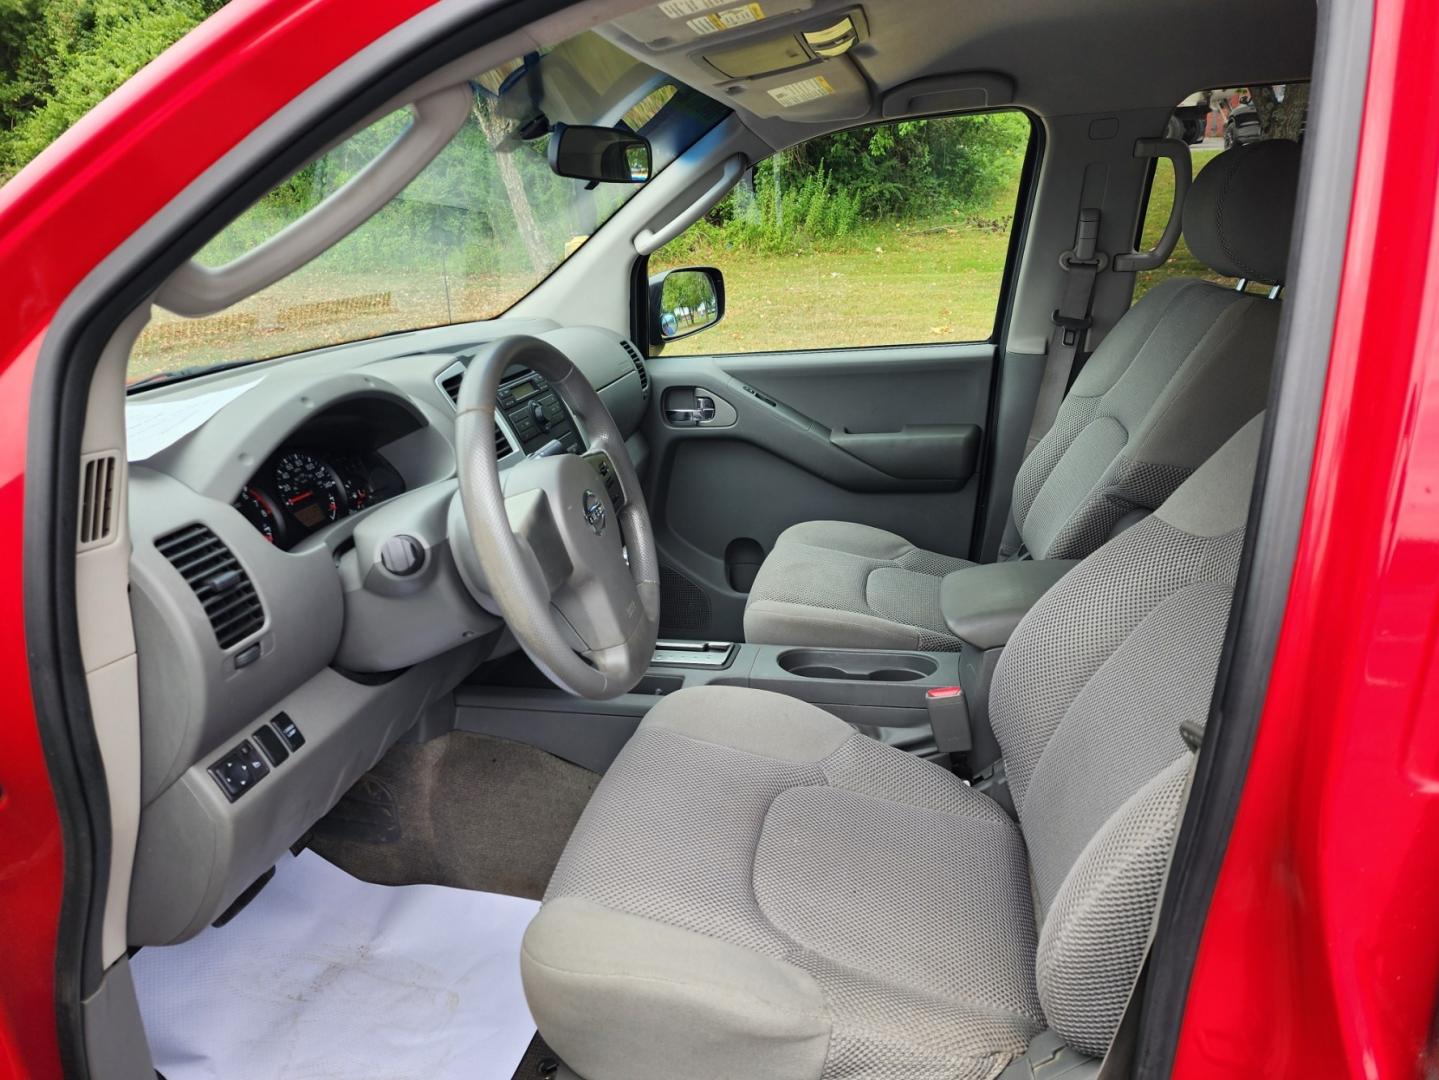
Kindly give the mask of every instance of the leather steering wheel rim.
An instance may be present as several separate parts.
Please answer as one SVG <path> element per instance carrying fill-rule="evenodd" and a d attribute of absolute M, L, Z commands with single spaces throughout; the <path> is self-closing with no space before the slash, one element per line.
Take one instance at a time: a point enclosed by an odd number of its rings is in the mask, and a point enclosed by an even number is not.
<path fill-rule="evenodd" d="M 483 346 L 468 365 L 457 396 L 456 443 L 459 500 L 470 545 L 482 579 L 478 586 L 491 599 L 523 649 L 554 683 L 575 696 L 601 701 L 629 691 L 649 667 L 659 626 L 658 560 L 652 528 L 636 472 L 625 449 L 623 436 L 592 385 L 567 356 L 540 338 L 518 334 Z M 587 440 L 584 454 L 526 458 L 500 472 L 495 436 L 498 387 L 507 369 L 523 367 L 545 376 Z M 623 504 L 616 508 L 597 465 L 607 461 L 619 483 Z M 614 523 L 606 537 L 605 518 Z"/>

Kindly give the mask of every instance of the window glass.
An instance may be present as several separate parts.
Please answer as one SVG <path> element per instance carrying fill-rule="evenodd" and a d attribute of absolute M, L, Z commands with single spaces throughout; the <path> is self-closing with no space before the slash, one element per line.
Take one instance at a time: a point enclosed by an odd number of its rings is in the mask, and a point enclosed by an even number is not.
<path fill-rule="evenodd" d="M 752 352 L 986 340 L 994 331 L 1031 123 L 1023 113 L 1008 112 L 908 121 L 829 134 L 780 153 L 762 163 L 704 218 L 650 258 L 650 273 L 687 265 L 714 265 L 725 273 L 725 316 L 714 329 L 663 346 L 665 354 Z"/>
<path fill-rule="evenodd" d="M 1190 148 L 1193 175 L 1197 176 L 1211 160 L 1224 150 L 1276 137 L 1303 141 L 1310 88 L 1308 83 L 1227 88 L 1198 92 L 1181 102 L 1170 121 L 1168 135 L 1186 142 Z M 1139 250 L 1152 248 L 1164 230 L 1174 203 L 1174 177 L 1172 164 L 1164 158 L 1156 162 L 1137 244 Z M 1166 278 L 1193 277 L 1232 285 L 1234 279 L 1221 277 L 1193 256 L 1182 236 L 1171 256 L 1161 268 L 1136 274 L 1135 300 Z"/>
<path fill-rule="evenodd" d="M 540 108 L 563 108 L 567 123 L 626 124 L 643 134 L 662 125 L 666 136 L 656 147 L 656 171 L 703 134 L 723 113 L 695 92 L 672 84 L 594 34 L 584 34 L 548 51 L 509 62 L 475 79 L 470 117 L 455 138 L 399 195 L 337 244 L 281 281 L 211 317 L 185 318 L 157 308 L 130 356 L 129 381 L 226 362 L 267 358 L 402 331 L 491 318 L 506 310 L 569 256 L 641 186 L 601 184 L 557 176 L 547 162 L 549 119 Z M 411 121 L 403 109 L 369 126 L 291 177 L 226 227 L 195 257 L 203 266 L 223 266 L 297 221 L 367 166 Z"/>

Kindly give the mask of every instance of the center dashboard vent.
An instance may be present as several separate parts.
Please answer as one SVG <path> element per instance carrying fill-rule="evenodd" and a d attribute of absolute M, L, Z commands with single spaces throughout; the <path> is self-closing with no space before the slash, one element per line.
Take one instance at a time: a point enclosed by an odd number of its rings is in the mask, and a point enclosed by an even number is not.
<path fill-rule="evenodd" d="M 647 395 L 649 388 L 649 376 L 643 359 L 635 346 L 625 339 L 621 339 L 620 344 L 629 356 L 639 376 L 642 392 Z"/>
<path fill-rule="evenodd" d="M 252 582 L 231 551 L 215 533 L 203 524 L 195 523 L 169 533 L 155 541 L 156 548 L 180 573 L 199 600 L 222 648 L 229 648 L 261 628 L 265 620 L 262 604 Z"/>
<path fill-rule="evenodd" d="M 451 368 L 442 373 L 438 380 L 441 390 L 457 408 L 459 390 L 466 371 L 463 362 L 457 362 Z M 513 452 L 513 447 L 504 431 L 497 422 L 495 428 L 494 439 L 497 459 L 501 459 Z"/>

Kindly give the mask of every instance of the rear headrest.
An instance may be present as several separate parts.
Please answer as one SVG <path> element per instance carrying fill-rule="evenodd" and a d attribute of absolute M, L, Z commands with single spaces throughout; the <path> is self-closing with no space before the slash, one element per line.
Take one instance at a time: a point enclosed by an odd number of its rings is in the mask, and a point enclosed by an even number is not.
<path fill-rule="evenodd" d="M 1235 147 L 1216 156 L 1195 178 L 1183 205 L 1182 232 L 1192 254 L 1221 275 L 1274 284 L 1283 284 L 1296 205 L 1301 147 L 1289 140 L 1267 140 Z"/>

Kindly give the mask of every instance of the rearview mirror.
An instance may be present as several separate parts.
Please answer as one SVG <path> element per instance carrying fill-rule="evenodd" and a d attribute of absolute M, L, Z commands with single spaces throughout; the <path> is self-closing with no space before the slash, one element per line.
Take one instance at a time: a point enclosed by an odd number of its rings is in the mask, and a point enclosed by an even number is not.
<path fill-rule="evenodd" d="M 651 338 L 652 344 L 659 345 L 696 333 L 713 325 L 722 317 L 724 308 L 724 288 L 722 273 L 714 267 L 690 267 L 667 271 L 649 278 Z"/>
<path fill-rule="evenodd" d="M 648 139 L 628 131 L 604 127 L 556 124 L 551 134 L 548 150 L 548 159 L 551 168 L 557 175 L 597 182 L 640 184 L 651 178 L 651 148 Z"/>

